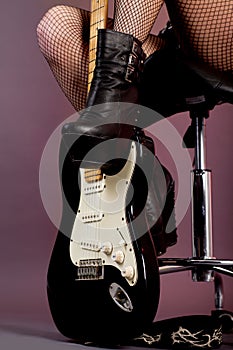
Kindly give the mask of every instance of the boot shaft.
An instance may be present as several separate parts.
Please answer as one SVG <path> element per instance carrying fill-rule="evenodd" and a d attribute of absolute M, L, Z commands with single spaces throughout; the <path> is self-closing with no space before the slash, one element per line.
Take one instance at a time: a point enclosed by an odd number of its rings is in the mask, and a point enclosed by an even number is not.
<path fill-rule="evenodd" d="M 113 31 L 108 29 L 102 29 L 98 31 L 97 51 L 96 58 L 96 65 L 89 95 L 88 97 L 87 106 L 92 106 L 96 104 L 107 102 L 126 102 L 137 103 L 139 102 L 138 93 L 138 88 L 145 58 L 140 42 L 131 35 Z"/>

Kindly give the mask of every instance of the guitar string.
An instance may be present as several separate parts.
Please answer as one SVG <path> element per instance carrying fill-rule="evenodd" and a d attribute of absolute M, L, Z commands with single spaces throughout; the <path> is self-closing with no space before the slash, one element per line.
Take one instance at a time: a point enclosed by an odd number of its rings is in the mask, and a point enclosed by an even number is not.
<path fill-rule="evenodd" d="M 93 9 L 92 16 L 93 16 L 91 24 L 92 25 L 91 32 L 91 38 L 92 42 L 91 49 L 90 65 L 92 77 L 93 80 L 93 74 L 95 63 L 93 65 L 93 59 L 95 59 L 96 53 L 96 31 L 98 18 L 97 17 L 99 13 L 98 0 L 93 4 Z M 97 242 L 98 240 L 98 220 L 96 224 L 95 220 L 94 222 L 89 224 L 90 226 L 90 230 L 95 230 L 95 234 L 90 236 L 90 241 L 94 240 L 93 244 L 95 244 L 96 238 L 96 230 L 97 232 Z M 90 206 L 91 204 L 91 208 L 95 213 L 97 204 L 95 198 L 95 197 L 97 193 L 95 193 L 95 187 L 96 181 L 92 182 L 91 182 L 93 186 L 93 194 L 91 194 L 91 201 Z M 96 259 L 98 258 L 97 253 L 95 250 L 93 251 L 90 250 L 90 255 Z M 96 176 L 95 169 L 94 170 L 92 174 L 93 174 L 93 180 L 96 180 L 95 177 Z M 94 40 L 94 44 L 93 46 L 93 42 Z"/>
<path fill-rule="evenodd" d="M 98 24 L 100 13 L 100 4 L 98 0 L 96 2 L 95 22 L 95 51 L 94 49 L 95 55 L 95 57 L 96 59 L 97 39 Z M 101 212 L 100 207 L 100 202 L 98 188 L 96 188 L 96 193 L 95 210 L 97 211 L 97 215 L 100 215 Z M 96 233 L 96 243 L 99 244 L 99 236 L 100 224 L 99 217 L 95 225 Z M 98 173 L 96 170 L 96 184 L 98 187 Z M 99 254 L 98 250 L 95 255 L 96 257 L 97 260 L 99 256 Z"/>
<path fill-rule="evenodd" d="M 96 48 L 95 53 L 97 49 L 97 48 L 98 30 L 100 26 L 101 28 L 101 21 L 100 23 L 101 13 L 101 0 L 99 1 L 97 0 L 99 6 L 97 11 L 98 15 L 99 16 L 97 25 L 96 30 L 96 39 L 95 44 L 96 42 Z M 97 222 L 97 229 L 98 227 L 97 234 L 97 238 L 98 244 L 102 245 L 101 244 L 101 235 L 100 230 L 101 222 L 103 219 L 102 217 L 101 220 Z M 99 192 L 97 198 L 99 198 L 98 202 L 99 214 L 100 216 L 102 211 L 101 206 L 101 196 L 102 192 Z M 102 183 L 102 178 L 101 181 Z M 99 257 L 99 252 L 98 255 Z"/>
<path fill-rule="evenodd" d="M 101 9 L 99 12 L 99 22 L 98 27 L 102 28 L 105 27 L 105 22 L 107 22 L 107 19 L 104 17 L 107 16 L 107 12 L 106 5 L 107 5 L 105 0 L 100 0 L 100 1 L 99 5 Z M 101 180 L 103 188 L 103 190 L 100 194 L 99 199 L 100 197 L 100 215 L 102 215 L 102 218 L 100 222 L 99 222 L 100 224 L 102 220 L 105 221 L 106 219 L 104 211 L 102 207 L 103 202 L 105 195 L 105 183 L 104 174 L 101 169 L 101 176 L 102 176 Z M 104 238 L 105 238 L 106 229 L 104 224 L 103 222 L 103 227 L 102 231 L 99 231 L 99 239 L 100 245 L 105 244 L 105 242 L 108 240 L 104 239 L 101 239 L 102 238 L 102 233 L 104 233 Z M 106 206 L 105 204 L 104 208 L 104 210 Z M 98 33 L 96 33 L 97 35 L 98 37 Z"/>
<path fill-rule="evenodd" d="M 92 13 L 92 17 L 90 35 L 92 41 L 90 55 L 89 60 L 90 68 L 93 67 L 93 56 L 96 56 L 96 48 L 98 33 L 98 29 L 103 27 L 104 15 L 103 17 L 102 12 L 105 13 L 106 5 L 105 0 L 97 0 L 93 3 Z M 93 173 L 94 175 L 94 180 L 96 176 L 96 185 L 97 183 L 96 194 L 95 191 L 95 187 L 93 184 L 93 195 L 90 193 L 91 197 L 88 196 L 90 200 L 88 202 L 88 210 L 90 217 L 93 213 L 92 208 L 97 212 L 96 214 L 101 215 L 102 211 L 102 205 L 101 207 L 102 199 L 101 192 L 98 192 L 98 182 L 101 186 L 101 182 L 103 185 L 103 178 L 101 181 L 97 180 L 98 176 L 95 169 Z M 93 237 L 95 242 L 93 244 L 98 243 L 96 244 L 101 244 L 101 235 L 100 228 L 102 219 L 97 221 L 93 223 L 95 225 L 88 224 L 87 235 L 91 242 Z M 90 258 L 94 256 L 94 258 L 99 258 L 100 256 L 99 252 L 94 248 L 94 255 L 92 250 L 89 251 L 88 257 Z M 98 232 L 93 236 L 92 229 Z M 90 69 L 91 72 L 94 69 Z M 94 45 L 92 44 L 94 40 Z"/>

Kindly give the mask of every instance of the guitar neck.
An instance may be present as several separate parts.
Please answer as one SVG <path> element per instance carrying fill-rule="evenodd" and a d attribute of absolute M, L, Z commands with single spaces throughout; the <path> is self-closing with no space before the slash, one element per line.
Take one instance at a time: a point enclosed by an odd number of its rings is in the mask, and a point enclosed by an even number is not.
<path fill-rule="evenodd" d="M 98 29 L 105 29 L 107 25 L 108 11 L 108 0 L 92 0 L 91 3 L 90 29 L 89 50 L 89 57 L 88 78 L 88 90 L 89 92 L 91 82 L 93 77 L 93 73 L 95 66 L 97 43 Z"/>

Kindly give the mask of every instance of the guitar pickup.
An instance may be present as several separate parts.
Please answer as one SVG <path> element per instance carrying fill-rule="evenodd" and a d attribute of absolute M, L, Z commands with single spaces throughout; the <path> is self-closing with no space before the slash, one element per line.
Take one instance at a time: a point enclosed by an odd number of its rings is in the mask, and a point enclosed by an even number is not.
<path fill-rule="evenodd" d="M 81 216 L 81 221 L 84 223 L 90 223 L 97 222 L 101 221 L 104 216 L 104 214 L 102 213 L 90 213 L 82 215 Z"/>
<path fill-rule="evenodd" d="M 99 242 L 91 241 L 81 241 L 83 242 L 79 242 L 81 248 L 87 250 L 98 252 L 99 252 L 101 248 L 101 244 Z"/>
<path fill-rule="evenodd" d="M 103 180 L 101 181 L 100 181 L 92 183 L 86 183 L 83 190 L 83 193 L 86 195 L 102 192 L 104 191 L 105 187 L 105 181 Z"/>

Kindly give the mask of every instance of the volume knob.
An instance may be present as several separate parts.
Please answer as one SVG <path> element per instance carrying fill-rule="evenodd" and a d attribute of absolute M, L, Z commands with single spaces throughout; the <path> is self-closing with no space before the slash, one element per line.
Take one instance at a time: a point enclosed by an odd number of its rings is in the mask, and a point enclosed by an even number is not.
<path fill-rule="evenodd" d="M 123 269 L 121 273 L 122 277 L 124 277 L 130 280 L 132 280 L 134 277 L 134 268 L 132 266 L 128 266 Z"/>
<path fill-rule="evenodd" d="M 113 249 L 112 243 L 110 242 L 104 242 L 102 246 L 101 247 L 101 252 L 105 253 L 106 255 L 110 255 Z"/>
<path fill-rule="evenodd" d="M 124 253 L 120 250 L 112 254 L 112 257 L 113 261 L 114 261 L 119 264 L 122 264 L 124 261 L 124 257 L 125 259 Z"/>

